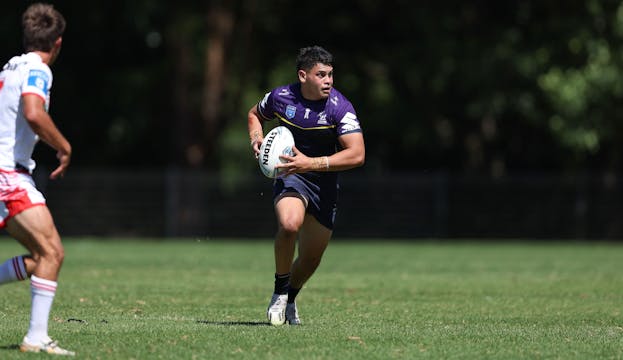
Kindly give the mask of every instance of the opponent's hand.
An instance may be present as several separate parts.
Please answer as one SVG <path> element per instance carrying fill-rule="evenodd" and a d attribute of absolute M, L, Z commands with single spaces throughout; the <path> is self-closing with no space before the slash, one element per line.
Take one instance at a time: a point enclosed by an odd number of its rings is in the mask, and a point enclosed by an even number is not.
<path fill-rule="evenodd" d="M 56 179 L 60 177 L 62 178 L 64 175 L 70 163 L 71 159 L 71 154 L 65 153 L 67 152 L 58 151 L 56 155 L 56 156 L 59 161 L 59 165 L 50 175 L 50 179 Z"/>

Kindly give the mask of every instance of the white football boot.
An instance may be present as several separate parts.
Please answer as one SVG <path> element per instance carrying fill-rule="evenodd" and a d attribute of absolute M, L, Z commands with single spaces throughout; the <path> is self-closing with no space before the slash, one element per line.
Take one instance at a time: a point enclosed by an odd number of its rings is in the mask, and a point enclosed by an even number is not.
<path fill-rule="evenodd" d="M 285 315 L 287 321 L 289 325 L 300 325 L 301 323 L 298 314 L 298 312 L 295 301 L 294 303 L 287 303 Z"/>
<path fill-rule="evenodd" d="M 48 337 L 45 339 L 37 343 L 31 343 L 26 336 L 23 341 L 19 348 L 21 352 L 32 352 L 37 353 L 41 352 L 55 355 L 74 356 L 75 352 L 60 348 L 57 343 Z"/>
<path fill-rule="evenodd" d="M 267 310 L 267 316 L 270 323 L 275 326 L 279 326 L 284 324 L 286 320 L 285 311 L 286 313 L 286 307 L 288 296 L 287 294 L 280 295 L 278 294 L 273 294 Z"/>

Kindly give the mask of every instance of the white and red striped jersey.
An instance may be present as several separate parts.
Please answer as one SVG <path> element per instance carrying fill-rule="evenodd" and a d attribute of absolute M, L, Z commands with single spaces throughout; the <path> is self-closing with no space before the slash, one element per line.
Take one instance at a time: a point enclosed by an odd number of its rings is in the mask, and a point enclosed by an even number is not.
<path fill-rule="evenodd" d="M 0 73 L 0 168 L 12 170 L 18 163 L 31 171 L 35 168 L 35 162 L 32 158 L 34 147 L 39 139 L 25 119 L 22 108 L 22 96 L 26 94 L 35 94 L 44 100 L 46 112 L 48 110 L 50 101 L 50 91 L 52 84 L 52 73 L 48 65 L 43 62 L 40 56 L 32 52 L 19 56 L 15 56 L 5 65 Z"/>

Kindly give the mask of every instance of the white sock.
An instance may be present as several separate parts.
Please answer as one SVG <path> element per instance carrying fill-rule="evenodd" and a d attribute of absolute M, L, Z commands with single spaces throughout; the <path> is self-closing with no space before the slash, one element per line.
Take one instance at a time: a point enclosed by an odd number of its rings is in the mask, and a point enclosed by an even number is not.
<path fill-rule="evenodd" d="M 28 276 L 25 268 L 24 261 L 22 256 L 16 256 L 4 262 L 0 267 L 0 284 L 12 282 L 25 280 Z"/>
<path fill-rule="evenodd" d="M 26 336 L 30 343 L 37 343 L 48 338 L 48 324 L 49 316 L 56 290 L 57 282 L 43 279 L 32 275 L 31 278 L 31 296 L 32 300 L 30 326 Z"/>

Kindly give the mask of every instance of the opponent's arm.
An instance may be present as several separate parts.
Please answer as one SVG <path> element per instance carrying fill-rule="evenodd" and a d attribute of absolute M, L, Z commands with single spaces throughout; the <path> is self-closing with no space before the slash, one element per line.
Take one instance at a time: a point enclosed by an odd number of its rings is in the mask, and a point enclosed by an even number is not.
<path fill-rule="evenodd" d="M 259 156 L 259 149 L 262 143 L 263 139 L 263 122 L 259 114 L 257 109 L 257 105 L 255 105 L 248 111 L 248 129 L 250 141 L 250 144 L 254 152 L 256 157 Z"/>
<path fill-rule="evenodd" d="M 308 157 L 302 153 L 295 147 L 293 149 L 295 156 L 279 156 L 288 162 L 276 165 L 275 167 L 284 169 L 286 174 L 300 173 L 311 171 L 340 171 L 355 168 L 363 165 L 365 161 L 365 146 L 362 132 L 356 132 L 340 136 L 339 141 L 343 149 L 331 156 L 313 157 Z"/>
<path fill-rule="evenodd" d="M 31 94 L 26 94 L 22 96 L 23 106 L 23 112 L 24 116 L 32 130 L 38 135 L 40 139 L 57 151 L 56 157 L 59 161 L 59 166 L 51 173 L 50 178 L 55 179 L 60 176 L 64 175 L 71 160 L 72 149 L 70 144 L 55 125 L 49 114 L 45 111 L 44 100 L 37 95 Z"/>

